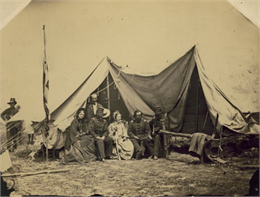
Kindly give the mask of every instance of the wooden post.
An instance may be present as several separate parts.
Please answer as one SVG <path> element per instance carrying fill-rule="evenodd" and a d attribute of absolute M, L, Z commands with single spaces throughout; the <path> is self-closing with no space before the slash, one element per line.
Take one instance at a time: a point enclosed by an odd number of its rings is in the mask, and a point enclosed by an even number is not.
<path fill-rule="evenodd" d="M 208 114 L 210 112 L 207 111 L 205 119 L 202 130 L 203 133 L 206 125 Z"/>
<path fill-rule="evenodd" d="M 222 151 L 223 151 L 221 146 L 222 144 L 222 136 L 223 126 L 221 126 L 220 131 L 220 137 L 218 151 L 218 155 L 221 159 L 222 157 Z"/>
<path fill-rule="evenodd" d="M 168 159 L 169 159 L 169 149 L 168 151 L 169 145 L 169 141 L 168 143 L 169 136 L 168 135 L 164 133 L 163 136 L 164 149 L 165 153 L 165 158 Z M 161 121 L 161 122 L 163 130 L 166 130 L 165 123 L 165 119 L 164 119 L 162 120 Z"/>
<path fill-rule="evenodd" d="M 192 136 L 192 134 L 179 133 L 173 132 L 162 130 L 160 130 L 159 133 L 168 134 L 166 135 L 173 136 L 184 137 L 191 138 Z"/>
<path fill-rule="evenodd" d="M 48 162 L 48 142 L 46 140 L 46 162 Z"/>
<path fill-rule="evenodd" d="M 108 106 L 109 111 L 110 109 L 110 93 L 109 80 L 109 73 L 107 76 L 107 92 Z M 111 121 L 111 119 L 109 115 L 109 124 Z"/>
<path fill-rule="evenodd" d="M 2 174 L 1 177 L 6 177 L 21 176 L 27 176 L 32 175 L 45 174 L 45 173 L 47 174 L 52 173 L 67 172 L 70 170 L 68 169 L 63 169 L 59 170 L 46 170 L 35 172 L 22 173 L 6 174 Z"/>
<path fill-rule="evenodd" d="M 217 126 L 218 122 L 219 114 L 217 114 L 214 126 L 214 129 L 212 134 L 212 138 L 215 138 L 215 136 L 217 132 Z"/>
<path fill-rule="evenodd" d="M 196 132 L 198 132 L 199 128 L 198 129 L 199 121 L 199 75 L 197 72 L 197 90 L 196 88 L 197 92 L 197 96 L 196 111 Z"/>

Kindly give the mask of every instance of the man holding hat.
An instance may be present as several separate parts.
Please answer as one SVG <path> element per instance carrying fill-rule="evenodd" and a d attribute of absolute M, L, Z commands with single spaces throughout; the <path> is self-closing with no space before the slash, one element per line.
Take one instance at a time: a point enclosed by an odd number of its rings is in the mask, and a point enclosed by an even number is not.
<path fill-rule="evenodd" d="M 97 110 L 96 116 L 90 119 L 89 126 L 89 130 L 90 134 L 94 137 L 96 146 L 97 148 L 97 155 L 100 160 L 104 162 L 105 158 L 110 158 L 112 154 L 113 140 L 112 138 L 108 137 L 108 125 L 107 121 L 103 119 L 104 117 L 104 108 L 102 107 L 98 107 Z"/>
<path fill-rule="evenodd" d="M 7 122 L 6 126 L 7 138 L 8 142 L 12 137 L 14 138 L 8 143 L 7 149 L 11 151 L 13 151 L 12 147 L 13 148 L 16 148 L 17 146 L 18 129 L 20 125 L 20 122 L 18 121 L 9 121 L 11 122 Z M 19 111 L 15 106 L 17 103 L 15 99 L 16 98 L 12 98 L 11 97 L 10 102 L 6 103 L 10 105 L 10 108 L 7 109 L 1 113 L 1 117 L 4 121 L 8 121 L 9 120 Z M 12 136 L 16 136 L 14 137 Z M 13 143 L 13 147 L 12 145 Z"/>

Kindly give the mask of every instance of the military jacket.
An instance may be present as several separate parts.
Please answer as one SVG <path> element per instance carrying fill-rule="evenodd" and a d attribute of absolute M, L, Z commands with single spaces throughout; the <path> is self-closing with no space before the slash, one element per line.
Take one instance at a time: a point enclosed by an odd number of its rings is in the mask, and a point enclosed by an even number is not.
<path fill-rule="evenodd" d="M 144 138 L 150 136 L 151 134 L 151 130 L 147 121 L 143 119 L 141 119 L 141 121 L 139 123 L 134 120 L 131 121 L 128 128 L 128 136 L 129 134 L 130 138 L 134 138 L 134 136 L 136 136 L 140 138 Z"/>
<path fill-rule="evenodd" d="M 88 126 L 89 131 L 91 135 L 95 138 L 99 136 L 99 137 L 103 137 L 103 136 L 107 137 L 108 135 L 108 125 L 107 121 L 101 118 L 96 117 L 92 117 L 94 118 L 91 118 Z"/>

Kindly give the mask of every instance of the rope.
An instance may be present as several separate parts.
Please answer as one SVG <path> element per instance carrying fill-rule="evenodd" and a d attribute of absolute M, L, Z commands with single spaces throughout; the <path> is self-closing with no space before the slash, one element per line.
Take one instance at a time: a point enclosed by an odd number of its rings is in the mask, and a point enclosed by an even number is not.
<path fill-rule="evenodd" d="M 7 143 L 11 143 L 9 141 L 13 140 L 13 138 L 15 138 L 18 134 L 22 133 L 19 131 L 18 133 L 13 136 L 5 142 L 4 143 L 0 145 L 0 147 L 5 145 Z"/>
<path fill-rule="evenodd" d="M 45 138 L 38 149 L 36 151 L 35 153 L 37 153 L 38 150 L 40 150 L 43 145 L 49 138 L 53 136 L 55 132 L 54 131 L 52 135 Z M 17 144 L 26 136 L 28 135 L 25 133 L 20 137 L 18 138 L 15 144 Z M 21 167 L 25 167 L 28 163 L 33 161 L 33 156 L 31 157 L 29 157 L 26 162 L 24 166 Z M 11 145 L 11 147 L 6 150 L 10 150 L 12 147 Z"/>
<path fill-rule="evenodd" d="M 1 148 L 7 144 L 12 143 L 12 141 L 15 137 L 21 133 L 21 131 L 18 132 L 18 133 L 13 136 L 5 142 L 4 143 L 0 145 Z M 28 125 L 28 126 L 24 128 L 24 130 L 28 127 L 32 125 Z M 37 127 L 35 126 L 31 127 L 34 129 Z M 25 132 L 24 135 L 27 135 Z"/>
<path fill-rule="evenodd" d="M 125 80 L 128 85 L 130 85 L 135 75 L 136 74 L 132 74 L 132 77 L 129 83 Z M 117 77 L 118 79 L 121 74 L 122 70 L 120 69 L 117 75 Z M 110 63 L 115 64 L 113 62 Z"/>
<path fill-rule="evenodd" d="M 17 145 L 25 136 L 26 135 L 22 136 L 21 135 L 20 139 L 17 140 L 15 144 L 12 145 Z M 7 149 L 8 150 L 12 149 L 12 148 L 12 146 Z"/>
<path fill-rule="evenodd" d="M 8 131 L 20 124 L 21 124 L 23 123 L 19 122 L 14 125 L 7 127 L 6 126 L 6 130 L 8 130 Z M 8 123 L 9 123 L 9 122 L 8 121 Z"/>
<path fill-rule="evenodd" d="M 0 145 L 1 146 L 2 146 L 6 143 L 9 143 L 7 142 L 11 140 L 19 134 L 22 132 L 20 130 L 18 133 L 13 136 L 4 143 Z M 24 128 L 24 130 L 28 127 L 31 125 L 28 125 L 28 126 Z M 35 126 L 32 128 L 35 129 L 37 127 Z"/>
<path fill-rule="evenodd" d="M 24 134 L 22 137 L 21 135 L 21 137 L 17 139 L 16 143 L 10 144 L 12 145 L 8 148 L 6 149 L 8 150 L 12 149 L 12 147 L 18 144 L 19 144 L 20 140 L 21 142 L 25 136 Z"/>
<path fill-rule="evenodd" d="M 7 143 L 3 146 L 0 147 L 2 148 L 7 147 L 12 144 L 15 145 L 19 143 L 22 139 L 23 138 L 28 135 L 26 134 L 22 134 L 21 136 L 16 139 L 16 143 L 13 144 L 13 141 L 11 141 Z"/>
<path fill-rule="evenodd" d="M 104 88 L 96 92 L 96 94 L 97 94 L 105 90 L 113 84 L 116 83 L 114 81 L 108 85 Z"/>
<path fill-rule="evenodd" d="M 132 77 L 129 83 L 126 81 L 128 85 L 130 85 L 135 75 L 136 74 L 132 74 Z"/>

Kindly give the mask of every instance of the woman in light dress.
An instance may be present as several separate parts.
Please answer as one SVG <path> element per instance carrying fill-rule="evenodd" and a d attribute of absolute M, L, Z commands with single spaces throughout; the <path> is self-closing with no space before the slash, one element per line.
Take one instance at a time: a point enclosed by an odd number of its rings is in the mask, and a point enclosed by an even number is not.
<path fill-rule="evenodd" d="M 121 159 L 128 160 L 132 158 L 134 150 L 134 147 L 128 136 L 127 131 L 128 124 L 127 121 L 123 120 L 122 119 L 121 113 L 119 111 L 115 111 L 113 114 L 114 122 L 110 124 L 108 128 L 109 132 L 109 136 L 113 139 L 116 147 L 118 158 Z"/>

